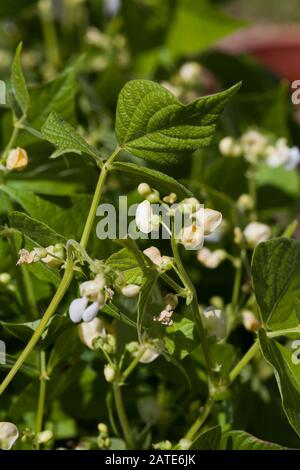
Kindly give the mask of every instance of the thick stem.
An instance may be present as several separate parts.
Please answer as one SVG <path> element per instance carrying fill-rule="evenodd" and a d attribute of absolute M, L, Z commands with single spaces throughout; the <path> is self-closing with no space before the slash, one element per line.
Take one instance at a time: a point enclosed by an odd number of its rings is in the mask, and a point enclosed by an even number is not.
<path fill-rule="evenodd" d="M 141 358 L 144 354 L 147 348 L 146 347 L 142 347 L 135 357 L 129 365 L 121 375 L 119 383 L 120 382 L 121 384 L 125 382 L 126 380 L 136 367 L 138 364 Z"/>
<path fill-rule="evenodd" d="M 126 443 L 129 449 L 133 449 L 134 447 L 134 443 L 130 427 L 127 416 L 125 410 L 122 396 L 121 389 L 118 383 L 114 381 L 113 386 L 113 390 L 116 407 L 119 419 L 122 429 Z"/>
<path fill-rule="evenodd" d="M 36 428 L 35 430 L 37 435 L 42 431 L 43 427 L 44 407 L 45 407 L 46 391 L 47 378 L 46 375 L 46 355 L 45 351 L 40 351 L 40 385 L 38 402 L 36 420 Z M 36 448 L 38 450 L 40 446 L 37 441 Z"/>

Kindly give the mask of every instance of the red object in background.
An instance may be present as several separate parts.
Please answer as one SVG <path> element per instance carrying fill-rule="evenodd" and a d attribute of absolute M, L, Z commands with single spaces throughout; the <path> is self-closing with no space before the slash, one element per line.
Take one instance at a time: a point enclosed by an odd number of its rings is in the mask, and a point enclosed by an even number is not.
<path fill-rule="evenodd" d="M 217 44 L 217 48 L 225 53 L 236 54 L 246 52 L 253 55 L 277 75 L 291 82 L 300 78 L 300 24 L 286 24 L 282 25 L 260 24 L 247 28 L 243 29 L 226 38 Z"/>

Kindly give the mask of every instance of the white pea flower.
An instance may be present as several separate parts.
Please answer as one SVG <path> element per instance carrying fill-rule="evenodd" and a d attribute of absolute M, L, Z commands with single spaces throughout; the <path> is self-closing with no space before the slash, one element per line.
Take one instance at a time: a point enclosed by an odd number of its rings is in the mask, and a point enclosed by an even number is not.
<path fill-rule="evenodd" d="M 19 436 L 19 432 L 17 427 L 13 423 L 9 422 L 0 422 L 0 449 L 3 450 L 10 450 L 18 438 Z"/>
<path fill-rule="evenodd" d="M 145 351 L 141 357 L 140 356 L 139 362 L 145 364 L 153 362 L 159 355 L 159 354 L 156 349 L 150 346 L 145 349 Z M 144 345 L 139 343 L 135 341 L 133 341 L 127 345 L 127 348 L 130 353 L 135 357 L 139 354 L 142 348 L 144 348 Z"/>
<path fill-rule="evenodd" d="M 106 285 L 106 281 L 105 277 L 103 273 L 100 273 L 96 275 L 96 277 L 92 280 L 83 282 L 80 286 L 80 294 L 82 297 L 86 297 L 91 301 L 100 300 L 98 301 L 102 301 L 98 303 L 103 303 L 103 297 L 101 295 Z M 99 295 L 102 297 L 99 299 Z"/>
<path fill-rule="evenodd" d="M 29 251 L 28 250 L 23 248 L 18 252 L 19 258 L 17 262 L 17 265 L 26 264 L 30 264 L 39 261 L 48 254 L 45 248 L 34 248 L 33 250 Z"/>
<path fill-rule="evenodd" d="M 266 151 L 267 155 L 266 162 L 269 167 L 277 167 L 282 166 L 288 170 L 293 170 L 299 164 L 300 160 L 300 153 L 298 148 L 294 147 L 290 148 L 287 144 L 286 138 L 280 138 L 276 141 L 275 146 L 269 146 Z"/>
<path fill-rule="evenodd" d="M 135 284 L 129 284 L 123 287 L 122 286 L 121 292 L 125 297 L 132 298 L 136 297 L 139 294 L 141 287 Z"/>
<path fill-rule="evenodd" d="M 265 224 L 258 222 L 250 222 L 246 227 L 243 232 L 243 235 L 246 241 L 250 248 L 254 248 L 260 243 L 267 240 L 271 237 L 271 230 L 269 226 Z"/>
<path fill-rule="evenodd" d="M 82 316 L 82 320 L 85 322 L 90 322 L 96 317 L 98 312 L 100 308 L 100 305 L 98 301 L 95 301 L 85 309 Z"/>
<path fill-rule="evenodd" d="M 203 325 L 206 331 L 208 336 L 215 336 L 219 340 L 224 339 L 227 333 L 226 322 L 225 316 L 222 310 L 211 307 L 207 307 L 202 314 Z"/>
<path fill-rule="evenodd" d="M 206 267 L 210 269 L 214 269 L 216 268 L 226 259 L 227 255 L 226 251 L 222 249 L 219 249 L 212 251 L 204 246 L 202 249 L 198 251 L 197 256 L 197 260 L 203 264 Z"/>
<path fill-rule="evenodd" d="M 192 224 L 182 229 L 181 230 L 179 234 L 179 243 L 183 244 L 186 249 L 191 250 L 199 249 L 203 246 L 204 238 L 204 231 L 203 226 L 202 226 L 196 222 L 192 222 Z"/>
<path fill-rule="evenodd" d="M 286 170 L 291 171 L 289 170 L 293 170 L 299 165 L 300 161 L 300 153 L 299 148 L 294 146 L 294 147 L 289 148 L 288 156 L 288 160 L 284 166 Z"/>
<path fill-rule="evenodd" d="M 9 170 L 23 170 L 28 164 L 28 156 L 26 150 L 22 148 L 18 147 L 16 148 L 11 150 L 6 161 L 6 168 Z"/>
<path fill-rule="evenodd" d="M 213 232 L 218 228 L 222 221 L 222 216 L 221 212 L 212 209 L 204 208 L 206 209 L 201 209 L 197 212 L 196 217 L 200 217 L 198 218 L 199 223 L 202 219 L 204 223 L 204 235 L 209 235 Z"/>
<path fill-rule="evenodd" d="M 242 313 L 242 318 L 244 327 L 249 331 L 254 332 L 258 330 L 260 326 L 260 322 L 259 321 L 252 311 L 248 310 L 243 310 Z"/>
<path fill-rule="evenodd" d="M 93 343 L 94 339 L 101 337 L 106 337 L 106 326 L 105 322 L 101 319 L 95 317 L 92 321 L 80 323 L 79 327 L 79 337 L 82 342 L 90 349 L 94 350 Z"/>
<path fill-rule="evenodd" d="M 70 318 L 73 323 L 77 323 L 81 322 L 83 315 L 88 303 L 88 299 L 86 297 L 82 297 L 80 298 L 74 299 L 71 303 L 69 307 L 69 314 Z"/>
<path fill-rule="evenodd" d="M 135 218 L 136 224 L 140 231 L 147 234 L 148 233 L 159 228 L 159 217 L 154 214 L 150 202 L 146 200 L 139 204 L 136 211 Z"/>
<path fill-rule="evenodd" d="M 168 256 L 162 256 L 159 249 L 153 246 L 151 246 L 143 251 L 143 252 L 152 262 L 155 266 L 157 266 L 160 270 L 165 269 L 172 263 L 172 259 Z"/>

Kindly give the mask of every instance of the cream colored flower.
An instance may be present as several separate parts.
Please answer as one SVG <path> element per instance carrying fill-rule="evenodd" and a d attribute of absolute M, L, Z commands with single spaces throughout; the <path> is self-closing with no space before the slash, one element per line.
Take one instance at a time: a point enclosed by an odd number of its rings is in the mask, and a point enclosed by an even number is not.
<path fill-rule="evenodd" d="M 271 230 L 269 226 L 265 224 L 258 222 L 250 222 L 246 227 L 243 232 L 244 237 L 246 241 L 250 248 L 254 248 L 260 243 L 267 240 L 271 237 Z"/>
<path fill-rule="evenodd" d="M 6 168 L 9 170 L 23 170 L 28 164 L 28 156 L 26 150 L 19 147 L 16 148 L 11 150 L 8 155 L 6 162 Z"/>
<path fill-rule="evenodd" d="M 151 260 L 153 264 L 157 266 L 160 270 L 165 269 L 172 263 L 172 259 L 170 257 L 166 256 L 162 256 L 159 249 L 153 246 L 151 246 L 143 251 L 144 254 Z"/>
<path fill-rule="evenodd" d="M 41 258 L 41 261 L 51 267 L 58 267 L 62 264 L 64 260 L 65 250 L 63 244 L 59 243 L 57 244 L 46 247 L 46 250 L 48 254 L 45 257 Z"/>
<path fill-rule="evenodd" d="M 259 321 L 252 311 L 246 309 L 242 311 L 242 315 L 243 323 L 244 327 L 249 331 L 254 332 L 258 330 L 260 326 L 260 322 Z"/>
<path fill-rule="evenodd" d="M 235 144 L 235 141 L 233 137 L 228 136 L 221 139 L 221 141 L 219 143 L 219 149 L 222 155 L 227 156 L 233 156 Z"/>
<path fill-rule="evenodd" d="M 98 300 L 100 304 L 104 305 L 104 296 L 103 291 L 106 285 L 106 281 L 105 277 L 103 273 L 100 273 L 96 275 L 96 277 L 92 280 L 83 282 L 80 286 L 80 295 L 83 297 L 87 297 L 90 301 L 94 301 Z"/>
<path fill-rule="evenodd" d="M 122 286 L 121 292 L 125 297 L 132 298 L 136 297 L 139 294 L 141 287 L 135 284 L 129 284 L 123 287 Z"/>
<path fill-rule="evenodd" d="M 202 314 L 203 325 L 206 331 L 208 336 L 215 336 L 219 340 L 223 339 L 227 335 L 226 321 L 225 316 L 222 310 L 211 307 L 207 307 Z"/>
<path fill-rule="evenodd" d="M 140 231 L 147 234 L 148 233 L 159 228 L 159 217 L 154 214 L 150 203 L 147 199 L 138 205 L 135 216 L 136 225 Z"/>
<path fill-rule="evenodd" d="M 148 196 L 151 192 L 152 191 L 150 185 L 146 183 L 140 183 L 137 189 L 139 194 L 144 197 Z"/>
<path fill-rule="evenodd" d="M 212 251 L 209 249 L 205 247 L 202 248 L 202 249 L 198 251 L 197 256 L 197 260 L 203 264 L 206 267 L 210 269 L 214 269 L 218 267 L 226 258 L 227 255 L 225 250 L 219 249 Z"/>
<path fill-rule="evenodd" d="M 29 251 L 28 250 L 23 248 L 18 252 L 19 258 L 17 262 L 17 265 L 26 264 L 30 264 L 41 260 L 47 253 L 46 249 L 44 248 L 34 248 L 33 250 Z"/>
<path fill-rule="evenodd" d="M 5 450 L 10 450 L 18 438 L 19 436 L 19 432 L 17 427 L 13 423 L 9 422 L 0 422 L 0 449 Z"/>
<path fill-rule="evenodd" d="M 191 250 L 199 249 L 203 246 L 204 238 L 204 231 L 203 226 L 199 224 L 196 222 L 192 222 L 192 224 L 182 229 L 181 230 L 179 234 L 179 243 L 183 244 L 186 249 Z"/>
<path fill-rule="evenodd" d="M 163 309 L 158 315 L 153 317 L 153 320 L 162 324 L 163 325 L 167 326 L 171 326 L 173 325 L 173 321 L 172 317 L 173 313 L 173 310 L 171 310 Z"/>
<path fill-rule="evenodd" d="M 93 345 L 93 341 L 97 338 L 106 336 L 106 326 L 105 322 L 101 319 L 95 317 L 92 321 L 80 323 L 79 327 L 79 337 L 82 342 L 90 349 L 94 349 Z"/>

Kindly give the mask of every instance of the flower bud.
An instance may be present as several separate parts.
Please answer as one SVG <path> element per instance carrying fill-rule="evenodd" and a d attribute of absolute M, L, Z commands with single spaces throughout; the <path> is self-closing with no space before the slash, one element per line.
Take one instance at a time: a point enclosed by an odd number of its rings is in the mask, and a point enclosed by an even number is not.
<path fill-rule="evenodd" d="M 215 336 L 219 340 L 223 339 L 226 335 L 226 320 L 223 311 L 212 307 L 207 307 L 202 314 L 203 324 L 208 336 Z"/>
<path fill-rule="evenodd" d="M 69 308 L 69 314 L 71 321 L 75 323 L 79 323 L 82 320 L 83 314 L 85 310 L 88 303 L 88 299 L 85 297 L 81 297 L 83 298 L 78 298 L 73 300 L 70 305 Z"/>
<path fill-rule="evenodd" d="M 172 260 L 170 257 L 166 256 L 161 256 L 160 250 L 157 248 L 153 246 L 151 246 L 143 251 L 143 252 L 152 262 L 155 266 L 157 266 L 160 270 L 164 270 L 169 268 L 172 264 Z"/>
<path fill-rule="evenodd" d="M 42 257 L 41 261 L 53 268 L 58 267 L 63 263 L 63 261 L 65 253 L 64 245 L 60 243 L 57 244 L 48 246 L 45 250 L 45 256 Z"/>
<path fill-rule="evenodd" d="M 236 204 L 238 209 L 245 211 L 252 210 L 254 207 L 254 201 L 252 197 L 248 194 L 242 194 L 238 199 Z"/>
<path fill-rule="evenodd" d="M 82 316 L 82 320 L 85 322 L 89 322 L 93 320 L 97 315 L 99 310 L 99 303 L 96 301 L 95 301 L 85 309 Z"/>
<path fill-rule="evenodd" d="M 18 429 L 13 423 L 7 422 L 0 422 L 0 449 L 5 450 L 10 450 L 18 438 L 19 437 L 19 433 Z"/>
<path fill-rule="evenodd" d="M 37 443 L 40 444 L 44 444 L 51 440 L 53 437 L 53 432 L 49 430 L 45 430 L 37 434 Z"/>
<path fill-rule="evenodd" d="M 133 298 L 137 296 L 139 294 L 141 287 L 135 284 L 128 284 L 128 285 L 123 287 L 121 290 L 122 295 L 129 298 Z"/>
<path fill-rule="evenodd" d="M 11 279 L 11 275 L 8 273 L 1 273 L 0 276 L 0 282 L 1 284 L 5 284 L 6 285 L 10 283 Z"/>
<path fill-rule="evenodd" d="M 179 72 L 179 76 L 182 81 L 185 85 L 191 86 L 195 86 L 200 82 L 201 66 L 201 65 L 196 62 L 186 62 L 180 67 Z"/>
<path fill-rule="evenodd" d="M 177 198 L 177 197 L 176 193 L 172 192 L 171 193 L 163 198 L 163 201 L 168 204 L 174 204 L 176 202 Z"/>
<path fill-rule="evenodd" d="M 110 383 L 114 382 L 114 381 L 116 377 L 116 371 L 115 367 L 108 363 L 104 367 L 104 375 L 107 382 Z"/>
<path fill-rule="evenodd" d="M 271 230 L 269 226 L 265 224 L 258 222 L 250 222 L 246 227 L 243 232 L 246 241 L 250 248 L 254 248 L 260 243 L 267 240 L 271 237 Z"/>
<path fill-rule="evenodd" d="M 146 200 L 153 204 L 156 203 L 158 203 L 160 199 L 160 193 L 156 190 L 152 190 L 151 193 L 146 196 Z"/>
<path fill-rule="evenodd" d="M 151 187 L 146 183 L 140 183 L 137 189 L 139 194 L 144 197 L 148 196 L 152 191 Z"/>
<path fill-rule="evenodd" d="M 258 330 L 260 326 L 260 323 L 257 318 L 252 311 L 248 310 L 243 310 L 242 314 L 243 324 L 245 328 L 246 329 L 251 332 L 254 332 Z"/>
<path fill-rule="evenodd" d="M 6 162 L 6 168 L 9 170 L 23 170 L 28 164 L 28 156 L 26 150 L 19 147 L 16 148 L 11 150 L 8 155 Z"/>
<path fill-rule="evenodd" d="M 188 450 L 192 444 L 192 443 L 193 442 L 188 439 L 183 438 L 181 439 L 180 440 L 178 444 L 180 449 L 181 450 Z"/>
<path fill-rule="evenodd" d="M 204 234 L 207 235 L 211 234 L 214 230 L 215 231 L 222 221 L 222 216 L 221 212 L 211 209 L 206 209 L 205 207 L 203 216 L 204 222 Z"/>
<path fill-rule="evenodd" d="M 227 254 L 225 250 L 221 249 L 219 249 L 212 251 L 205 247 L 198 251 L 197 256 L 197 260 L 203 264 L 206 267 L 210 269 L 214 269 L 218 267 L 226 258 Z"/>
<path fill-rule="evenodd" d="M 191 198 L 187 198 L 181 201 L 179 205 L 180 211 L 184 214 L 192 214 L 196 212 L 200 209 L 200 203 L 196 198 L 192 197 Z"/>
<path fill-rule="evenodd" d="M 99 433 L 103 434 L 108 435 L 108 428 L 106 424 L 104 423 L 98 423 L 97 427 L 99 432 Z"/>
<path fill-rule="evenodd" d="M 178 304 L 178 298 L 175 294 L 169 293 L 167 294 L 166 294 L 163 300 L 165 305 L 166 310 L 175 310 Z"/>
<path fill-rule="evenodd" d="M 235 145 L 235 141 L 232 137 L 228 136 L 226 137 L 224 137 L 219 143 L 219 149 L 222 155 L 227 156 L 233 156 L 234 147 Z"/>
<path fill-rule="evenodd" d="M 86 322 L 80 323 L 79 327 L 79 337 L 82 342 L 89 348 L 93 350 L 94 348 L 93 343 L 95 339 L 99 337 L 103 337 L 106 335 L 105 324 L 102 320 L 96 317 L 93 320 L 87 323 Z"/>

